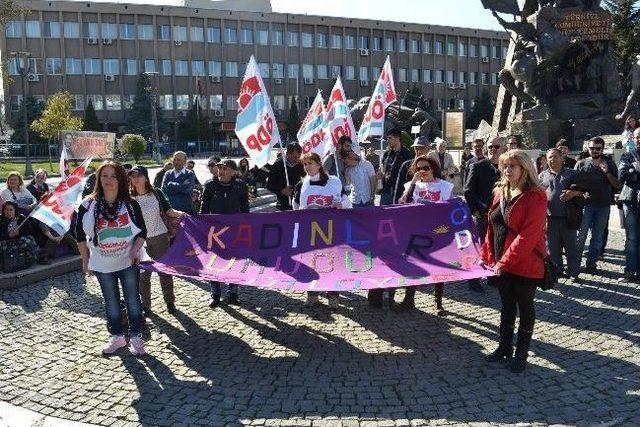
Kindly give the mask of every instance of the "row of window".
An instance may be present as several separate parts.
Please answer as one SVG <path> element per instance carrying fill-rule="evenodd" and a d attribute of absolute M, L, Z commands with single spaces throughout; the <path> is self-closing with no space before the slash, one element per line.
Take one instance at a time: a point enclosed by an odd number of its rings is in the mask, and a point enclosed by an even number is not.
<path fill-rule="evenodd" d="M 134 59 L 107 59 L 87 58 L 83 60 L 75 58 L 57 58 L 45 58 L 45 70 L 47 75 L 62 75 L 63 65 L 66 75 L 98 75 L 103 74 L 136 76 L 140 71 L 149 72 L 157 72 L 165 76 L 222 76 L 223 63 L 219 61 L 187 60 L 161 60 L 147 59 L 142 61 L 142 69 L 138 71 L 138 62 Z M 393 70 L 395 77 L 399 82 L 450 83 L 488 84 L 491 74 L 491 84 L 497 84 L 497 73 L 464 72 L 464 71 L 397 68 Z M 330 69 L 332 79 L 341 76 L 348 80 L 356 80 L 356 67 L 354 66 L 302 64 L 302 79 L 328 79 Z M 284 79 L 285 63 L 259 63 L 262 78 Z M 244 75 L 246 64 L 227 60 L 224 64 L 224 77 L 238 77 Z M 359 81 L 377 80 L 381 68 L 361 66 L 359 70 Z M 23 62 L 13 57 L 9 62 L 9 75 L 18 75 Z M 287 77 L 295 79 L 300 78 L 300 64 L 287 64 Z M 38 74 L 38 59 L 29 58 L 29 73 Z"/>
<path fill-rule="evenodd" d="M 285 44 L 285 31 L 260 29 L 254 32 L 253 28 L 240 28 L 226 27 L 223 33 L 220 27 L 193 27 L 160 25 L 156 27 L 150 24 L 120 24 L 89 22 L 82 23 L 70 22 L 10 21 L 6 27 L 6 38 L 20 38 L 24 35 L 28 38 L 38 38 L 42 36 L 49 38 L 80 38 L 82 24 L 82 37 L 93 38 L 135 40 L 151 40 L 155 38 L 159 40 L 185 42 L 189 40 L 196 42 L 204 42 L 215 43 L 221 43 L 251 45 L 255 44 L 280 46 Z M 356 35 L 350 35 L 288 31 L 286 42 L 289 47 L 310 47 L 344 49 L 364 49 L 376 51 L 394 51 L 467 57 L 491 57 L 498 59 L 506 57 L 506 46 L 469 43 L 460 43 L 436 41 L 402 37 L 396 39 L 392 36 L 382 37 L 360 36 L 356 45 Z"/>

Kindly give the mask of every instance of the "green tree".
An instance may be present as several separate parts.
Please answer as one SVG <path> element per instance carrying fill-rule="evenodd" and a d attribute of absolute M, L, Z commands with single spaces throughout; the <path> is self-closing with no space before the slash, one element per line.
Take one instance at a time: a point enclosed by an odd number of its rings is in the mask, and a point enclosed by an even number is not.
<path fill-rule="evenodd" d="M 466 128 L 471 129 L 476 129 L 482 120 L 484 120 L 491 124 L 495 108 L 495 104 L 490 94 L 487 90 L 483 90 L 480 96 L 475 99 L 473 108 L 470 111 L 467 116 Z"/>
<path fill-rule="evenodd" d="M 204 141 L 206 142 L 210 140 L 211 135 L 208 118 L 200 107 L 200 102 L 196 99 L 192 106 L 187 113 L 182 133 L 182 137 L 184 141 Z"/>
<path fill-rule="evenodd" d="M 4 26 L 9 21 L 18 16 L 22 12 L 26 10 L 18 5 L 17 1 L 13 0 L 2 0 L 0 3 L 0 25 Z"/>
<path fill-rule="evenodd" d="M 286 124 L 285 132 L 287 140 L 297 140 L 297 134 L 301 124 L 296 99 L 292 96 L 291 100 L 288 117 Z"/>
<path fill-rule="evenodd" d="M 145 73 L 141 73 L 138 77 L 133 103 L 125 126 L 127 132 L 137 133 L 142 135 L 149 140 L 153 135 L 153 126 L 151 106 L 152 93 L 151 82 L 151 77 Z M 158 131 L 160 136 L 166 131 L 167 125 L 162 119 L 161 111 L 158 105 L 156 105 L 156 115 L 158 123 Z"/>
<path fill-rule="evenodd" d="M 617 63 L 618 71 L 627 76 L 632 65 L 636 61 L 636 57 L 640 52 L 640 10 L 637 0 L 604 0 L 604 7 L 612 14 L 613 32 L 613 38 L 617 55 Z"/>
<path fill-rule="evenodd" d="M 30 128 L 39 134 L 43 139 L 48 140 L 56 138 L 61 130 L 78 130 L 82 129 L 83 123 L 82 118 L 72 116 L 72 107 L 73 99 L 70 93 L 65 91 L 57 93 L 50 97 L 47 102 L 41 117 L 31 123 Z"/>
<path fill-rule="evenodd" d="M 87 131 L 102 131 L 102 124 L 99 122 L 92 100 L 89 100 L 85 109 L 85 111 L 82 130 Z"/>
<path fill-rule="evenodd" d="M 11 137 L 11 144 L 24 144 L 25 141 L 23 116 L 25 107 L 27 114 L 27 123 L 30 141 L 30 144 L 37 144 L 43 142 L 42 138 L 30 128 L 31 124 L 42 116 L 43 108 L 42 103 L 37 100 L 32 96 L 26 97 L 26 102 L 21 103 L 19 110 L 12 113 L 9 123 L 10 126 L 14 131 Z"/>
<path fill-rule="evenodd" d="M 122 136 L 119 146 L 120 151 L 124 154 L 132 156 L 137 163 L 142 155 L 143 155 L 146 148 L 146 139 L 142 135 L 134 134 L 127 134 Z"/>

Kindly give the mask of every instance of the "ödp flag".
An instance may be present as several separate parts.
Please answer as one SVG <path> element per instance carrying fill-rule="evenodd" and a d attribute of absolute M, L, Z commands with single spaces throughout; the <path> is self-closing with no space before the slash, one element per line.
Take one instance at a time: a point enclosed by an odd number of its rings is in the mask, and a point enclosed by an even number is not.
<path fill-rule="evenodd" d="M 298 141 L 302 147 L 303 154 L 314 152 L 322 157 L 327 139 L 327 134 L 323 126 L 324 122 L 325 114 L 324 102 L 320 92 L 318 92 L 315 99 L 308 112 L 297 134 Z"/>
<path fill-rule="evenodd" d="M 355 153 L 359 153 L 359 146 L 357 141 L 355 128 L 352 120 L 345 93 L 339 76 L 332 90 L 326 107 L 325 128 L 328 135 L 323 155 L 333 152 L 338 143 L 339 138 L 344 135 L 349 136 L 352 140 L 352 148 Z"/>
<path fill-rule="evenodd" d="M 261 167 L 268 163 L 270 158 L 272 147 L 281 141 L 277 124 L 270 101 L 256 62 L 252 54 L 247 66 L 237 102 L 238 108 L 235 131 L 239 139 L 256 166 Z"/>
<path fill-rule="evenodd" d="M 75 203 L 82 191 L 83 186 L 82 184 L 86 169 L 93 158 L 89 157 L 70 174 L 66 180 L 60 182 L 53 192 L 49 193 L 32 212 L 31 216 L 45 224 L 51 228 L 60 235 L 65 234 L 70 229 L 72 216 L 75 209 Z"/>
<path fill-rule="evenodd" d="M 65 181 L 67 178 L 69 174 L 69 165 L 68 160 L 69 158 L 66 147 L 63 143 L 62 147 L 60 159 L 59 164 L 59 169 L 61 177 L 61 181 Z"/>
<path fill-rule="evenodd" d="M 389 57 L 387 57 L 381 72 L 358 133 L 358 142 L 362 142 L 371 136 L 379 136 L 383 135 L 385 112 L 386 108 L 397 100 Z"/>

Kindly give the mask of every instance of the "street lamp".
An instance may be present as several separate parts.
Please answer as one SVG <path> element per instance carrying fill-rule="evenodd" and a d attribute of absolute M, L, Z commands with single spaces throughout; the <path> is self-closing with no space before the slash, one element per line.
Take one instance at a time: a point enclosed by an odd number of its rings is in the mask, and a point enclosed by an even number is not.
<path fill-rule="evenodd" d="M 154 150 L 156 154 L 157 161 L 160 162 L 160 154 L 159 143 L 160 143 L 158 130 L 158 126 L 156 104 L 156 96 L 155 85 L 152 85 L 150 80 L 148 80 L 149 86 L 145 87 L 145 89 L 149 95 L 150 100 L 152 123 L 152 129 L 154 144 Z M 155 72 L 144 72 L 143 74 L 149 78 L 149 79 L 157 77 L 159 73 L 154 71 Z"/>
<path fill-rule="evenodd" d="M 33 171 L 31 163 L 30 155 L 29 134 L 29 130 L 26 99 L 27 95 L 26 77 L 31 70 L 31 65 L 29 59 L 31 56 L 31 52 L 19 51 L 12 51 L 8 55 L 16 61 L 16 68 L 21 77 L 22 91 L 24 135 L 25 143 L 25 176 L 33 175 Z"/>

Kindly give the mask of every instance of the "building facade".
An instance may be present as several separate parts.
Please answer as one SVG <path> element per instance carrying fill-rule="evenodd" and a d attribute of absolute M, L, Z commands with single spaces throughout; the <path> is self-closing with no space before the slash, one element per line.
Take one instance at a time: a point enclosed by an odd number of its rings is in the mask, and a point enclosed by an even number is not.
<path fill-rule="evenodd" d="M 416 84 L 437 113 L 448 108 L 470 109 L 473 101 L 485 89 L 495 98 L 498 87 L 497 75 L 504 62 L 509 40 L 504 32 L 408 23 L 207 8 L 87 2 L 24 0 L 23 5 L 30 11 L 7 24 L 0 35 L 2 52 L 25 51 L 30 53 L 27 93 L 43 100 L 62 89 L 74 95 L 74 109 L 81 115 L 91 99 L 106 130 L 119 132 L 125 122 L 133 100 L 138 76 L 141 72 L 154 72 L 152 80 L 164 120 L 178 126 L 197 97 L 211 121 L 216 141 L 233 137 L 238 91 L 249 55 L 255 55 L 279 121 L 285 122 L 291 100 L 295 97 L 302 118 L 318 90 L 329 92 L 336 76 L 341 75 L 347 97 L 355 100 L 371 94 L 386 56 L 390 56 L 398 95 Z M 8 115 L 17 112 L 22 99 L 20 78 L 5 87 L 5 110 Z M 9 59 L 8 72 L 14 77 L 19 73 L 16 61 Z"/>

